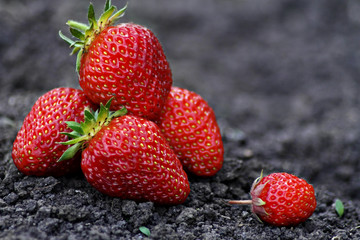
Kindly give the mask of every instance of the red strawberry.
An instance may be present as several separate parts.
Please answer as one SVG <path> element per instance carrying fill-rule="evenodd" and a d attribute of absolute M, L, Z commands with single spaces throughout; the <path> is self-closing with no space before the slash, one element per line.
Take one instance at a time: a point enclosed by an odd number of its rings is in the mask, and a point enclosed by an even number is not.
<path fill-rule="evenodd" d="M 61 34 L 59 35 L 74 48 L 73 53 L 78 51 L 77 70 L 79 74 L 79 81 L 80 85 L 88 97 L 95 103 L 105 103 L 111 98 L 113 98 L 112 109 L 116 110 L 125 106 L 131 114 L 144 117 L 152 120 L 156 120 L 160 111 L 166 100 L 172 84 L 172 76 L 170 67 L 159 41 L 152 31 L 142 26 L 131 23 L 125 23 L 115 26 L 111 25 L 124 14 L 126 7 L 116 12 L 116 8 L 111 5 L 111 1 L 107 1 L 103 15 L 96 21 L 94 12 L 93 5 L 90 5 L 88 14 L 90 26 L 73 21 L 68 22 L 72 34 L 80 40 L 75 42 Z"/>
<path fill-rule="evenodd" d="M 67 141 L 67 137 L 59 133 L 71 131 L 64 121 L 77 121 L 83 118 L 83 112 L 86 107 L 93 107 L 92 104 L 81 90 L 69 88 L 58 88 L 50 91 L 45 94 L 38 99 L 25 119 L 23 125 L 18 133 L 13 145 L 12 156 L 14 163 L 21 172 L 27 175 L 32 175 L 43 176 L 48 175 L 59 176 L 80 168 L 80 156 L 73 158 L 66 162 L 58 163 L 57 161 L 62 154 L 68 149 L 68 146 L 59 145 L 57 142 Z"/>
<path fill-rule="evenodd" d="M 252 212 L 256 214 L 260 220 L 276 226 L 294 226 L 307 220 L 313 213 L 316 207 L 316 200 L 313 186 L 307 183 L 306 181 L 288 173 L 273 173 L 263 178 L 262 175 L 254 181 L 251 191 L 252 200 L 238 201 L 228 201 L 232 204 L 252 204 Z"/>
<path fill-rule="evenodd" d="M 85 114 L 85 122 L 80 124 L 74 123 L 70 123 L 69 127 L 76 129 L 80 128 L 83 135 L 63 144 L 79 144 L 83 145 L 82 159 L 81 166 L 84 174 L 88 182 L 98 190 L 103 193 L 112 196 L 140 201 L 151 201 L 161 204 L 179 204 L 185 202 L 190 190 L 188 180 L 180 162 L 162 135 L 157 125 L 150 121 L 139 117 L 124 115 L 127 112 L 125 108 L 114 113 L 109 112 L 110 102 L 105 106 L 101 105 L 100 112 L 92 113 L 88 111 Z M 74 153 L 69 154 L 70 158 Z"/>
<path fill-rule="evenodd" d="M 172 87 L 170 94 L 161 114 L 158 124 L 163 134 L 175 152 L 185 168 L 197 175 L 204 176 L 211 176 L 218 172 L 222 167 L 224 150 L 220 131 L 213 110 L 202 97 L 195 93 L 187 90 L 176 87 Z"/>

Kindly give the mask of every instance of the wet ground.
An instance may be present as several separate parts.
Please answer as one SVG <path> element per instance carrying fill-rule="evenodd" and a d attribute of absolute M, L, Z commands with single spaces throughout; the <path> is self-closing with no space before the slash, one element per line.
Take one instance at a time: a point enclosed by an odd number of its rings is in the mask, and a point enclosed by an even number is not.
<path fill-rule="evenodd" d="M 197 92 L 205 98 L 214 109 L 222 130 L 225 147 L 225 160 L 223 169 L 213 178 L 200 178 L 190 175 L 191 193 L 183 205 L 168 207 L 117 199 L 104 196 L 88 185 L 81 173 L 59 178 L 50 177 L 42 178 L 25 176 L 18 172 L 11 159 L 12 143 L 24 118 L 37 98 L 50 89 L 61 86 L 78 87 L 76 75 L 74 71 L 75 57 L 69 55 L 70 50 L 58 36 L 58 29 L 67 32 L 65 22 L 70 18 L 84 22 L 88 3 L 66 0 L 53 2 L 42 0 L 0 0 L 0 239 L 142 239 L 147 237 L 138 228 L 145 225 L 150 231 L 150 239 L 360 239 L 360 77 L 360 5 L 359 1 L 323 0 L 316 1 L 218 0 L 189 0 L 177 1 L 155 0 L 131 0 L 124 20 L 142 24 L 153 30 L 162 43 L 171 66 L 175 85 Z M 314 186 L 318 202 L 317 209 L 308 221 L 294 228 L 278 228 L 258 223 L 246 207 L 236 207 L 226 204 L 227 199 L 246 199 L 252 182 L 262 170 L 266 173 L 285 171 L 303 177 Z M 334 203 L 339 197 L 345 205 L 345 214 L 341 219 L 335 212 Z M 98 10 L 102 7 L 103 1 L 93 1 Z M 125 5 L 125 1 L 112 1 L 119 6 Z"/>

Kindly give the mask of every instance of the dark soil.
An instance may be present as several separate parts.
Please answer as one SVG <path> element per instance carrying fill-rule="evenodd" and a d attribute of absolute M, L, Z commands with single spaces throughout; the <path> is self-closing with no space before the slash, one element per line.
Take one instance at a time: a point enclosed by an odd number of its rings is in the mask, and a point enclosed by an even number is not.
<path fill-rule="evenodd" d="M 213 178 L 201 178 L 190 175 L 191 192 L 185 204 L 174 206 L 157 206 L 150 202 L 141 203 L 109 197 L 101 194 L 91 187 L 81 174 L 57 178 L 25 176 L 18 171 L 11 159 L 12 144 L 24 118 L 37 98 L 50 89 L 61 86 L 78 87 L 77 78 L 74 71 L 75 57 L 69 55 L 70 50 L 58 36 L 58 29 L 68 32 L 65 23 L 69 18 L 85 22 L 88 1 L 0 0 L 0 239 L 143 239 L 147 238 L 138 228 L 145 225 L 150 231 L 149 239 L 360 239 L 360 18 L 360 2 L 339 0 L 297 1 L 273 0 L 183 0 L 179 1 L 157 0 L 130 0 L 125 20 L 142 24 L 153 30 L 162 43 L 173 71 L 174 85 L 187 88 L 202 95 L 215 110 L 222 131 L 225 148 L 224 168 Z M 231 206 L 225 202 L 230 199 L 246 199 L 252 182 L 263 170 L 267 174 L 277 171 L 285 171 L 306 179 L 315 187 L 318 205 L 311 218 L 299 226 L 291 228 L 269 226 L 257 222 L 247 207 Z M 345 204 L 345 215 L 341 218 L 337 216 L 334 206 L 335 198 L 340 198 Z M 94 1 L 97 9 L 101 9 L 104 1 Z M 113 0 L 119 7 L 126 2 Z"/>

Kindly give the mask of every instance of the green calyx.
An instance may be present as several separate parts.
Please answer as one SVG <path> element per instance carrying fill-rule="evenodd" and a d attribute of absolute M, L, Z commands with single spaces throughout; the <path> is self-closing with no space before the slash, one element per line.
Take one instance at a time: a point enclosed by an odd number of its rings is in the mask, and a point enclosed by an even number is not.
<path fill-rule="evenodd" d="M 79 150 L 83 148 L 86 144 L 89 141 L 105 126 L 106 126 L 110 123 L 112 119 L 125 115 L 127 113 L 127 109 L 124 107 L 116 112 L 110 111 L 110 107 L 112 99 L 111 99 L 105 104 L 107 105 L 100 104 L 100 108 L 95 112 L 89 109 L 84 109 L 84 121 L 80 123 L 72 121 L 65 122 L 69 128 L 73 130 L 72 132 L 64 132 L 60 133 L 67 136 L 71 139 L 65 142 L 61 142 L 58 144 L 67 145 L 73 145 L 65 151 L 58 161 L 59 162 L 73 158 Z"/>
<path fill-rule="evenodd" d="M 104 11 L 100 17 L 96 19 L 93 5 L 90 3 L 88 11 L 88 20 L 89 24 L 84 24 L 76 21 L 70 20 L 66 23 L 70 28 L 70 32 L 77 40 L 75 41 L 69 38 L 59 31 L 59 36 L 73 48 L 71 55 L 77 53 L 76 71 L 79 72 L 81 57 L 83 53 L 87 51 L 91 43 L 100 32 L 107 27 L 112 25 L 119 19 L 123 16 L 126 10 L 127 5 L 119 10 L 111 4 L 111 0 L 107 0 L 105 4 Z"/>

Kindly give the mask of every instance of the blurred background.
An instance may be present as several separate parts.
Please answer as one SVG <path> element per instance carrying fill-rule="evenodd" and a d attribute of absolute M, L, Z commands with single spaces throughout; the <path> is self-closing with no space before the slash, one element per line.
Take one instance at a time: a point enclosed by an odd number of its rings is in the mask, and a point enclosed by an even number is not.
<path fill-rule="evenodd" d="M 171 66 L 175 85 L 197 92 L 206 99 L 215 111 L 222 130 L 225 142 L 235 142 L 239 144 L 226 144 L 226 157 L 243 157 L 245 148 L 268 169 L 288 171 L 309 179 L 312 183 L 333 189 L 337 194 L 360 199 L 360 127 L 360 78 L 360 1 L 326 0 L 313 1 L 309 0 L 288 1 L 284 0 L 186 0 L 179 1 L 159 0 L 130 0 L 123 20 L 141 24 L 151 29 L 159 39 L 162 44 Z M 69 56 L 70 49 L 58 36 L 59 29 L 69 36 L 66 21 L 70 19 L 85 22 L 89 1 L 0 0 L 0 131 L 1 140 L 6 142 L 14 139 L 16 132 L 7 127 L 12 124 L 19 125 L 37 98 L 46 91 L 59 86 L 78 87 L 75 65 L 75 56 Z M 95 8 L 99 14 L 105 1 L 94 0 Z M 113 4 L 122 7 L 127 1 L 113 0 Z M 3 152 L 10 151 L 3 146 Z"/>

